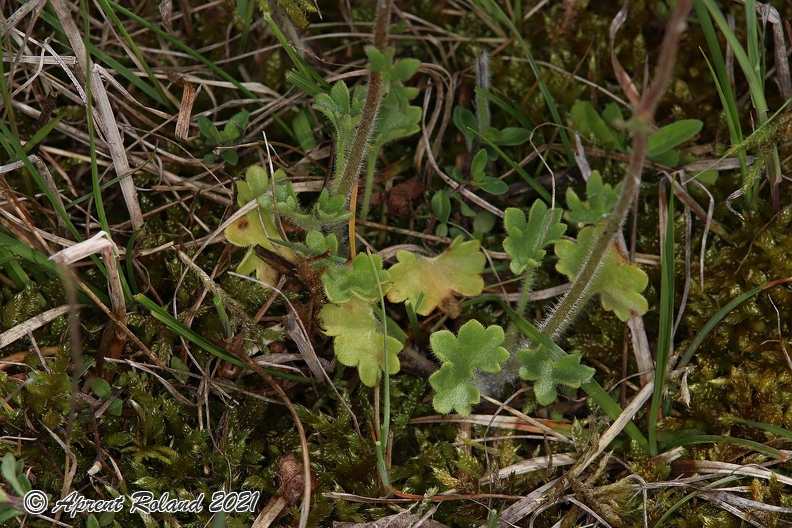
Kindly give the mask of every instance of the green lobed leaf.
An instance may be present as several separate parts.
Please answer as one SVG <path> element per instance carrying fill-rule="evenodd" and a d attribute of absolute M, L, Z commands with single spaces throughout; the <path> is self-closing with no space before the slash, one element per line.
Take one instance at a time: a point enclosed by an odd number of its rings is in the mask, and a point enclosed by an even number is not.
<path fill-rule="evenodd" d="M 369 61 L 367 67 L 370 71 L 383 72 L 389 68 L 393 57 L 393 48 L 387 48 L 384 54 L 374 46 L 365 46 L 364 49 Z"/>
<path fill-rule="evenodd" d="M 567 226 L 561 222 L 562 210 L 557 208 L 550 210 L 542 200 L 536 200 L 530 210 L 527 221 L 523 211 L 516 208 L 507 208 L 504 217 L 504 226 L 508 235 L 503 242 L 504 249 L 511 258 L 510 270 L 515 274 L 522 274 L 529 266 L 535 268 L 539 267 L 546 253 L 544 247 L 560 240 L 565 231 Z"/>
<path fill-rule="evenodd" d="M 326 188 L 321 191 L 319 199 L 314 203 L 314 211 L 323 225 L 342 221 L 348 219 L 352 213 L 346 209 L 346 197 L 338 195 L 330 196 L 329 192 Z"/>
<path fill-rule="evenodd" d="M 483 289 L 484 283 L 481 276 L 486 260 L 480 249 L 480 244 L 477 240 L 463 241 L 461 236 L 456 238 L 446 251 L 437 257 L 429 258 L 402 250 L 397 252 L 398 263 L 389 269 L 390 275 L 393 285 L 387 296 L 390 301 L 396 303 L 409 299 L 413 306 L 417 305 L 418 299 L 423 292 L 424 296 L 416 312 L 421 315 L 427 315 L 438 306 L 446 313 L 453 317 L 457 316 L 461 308 L 453 296 L 454 292 L 467 296 L 478 295 Z"/>
<path fill-rule="evenodd" d="M 433 399 L 433 404 L 436 411 L 445 414 L 455 409 L 461 416 L 468 416 L 471 411 L 471 405 L 478 403 L 480 398 L 479 390 L 471 384 L 475 369 L 491 372 L 499 372 L 501 363 L 509 359 L 509 352 L 500 346 L 504 339 L 504 332 L 500 326 L 494 325 L 486 328 L 476 320 L 472 320 L 461 327 L 456 338 L 451 332 L 444 330 L 433 333 L 429 339 L 433 352 L 443 363 L 440 369 L 429 377 L 429 381 L 436 393 Z"/>
<path fill-rule="evenodd" d="M 589 290 L 592 295 L 599 294 L 603 308 L 614 312 L 620 320 L 626 321 L 632 312 L 643 316 L 648 310 L 648 302 L 641 294 L 648 284 L 648 275 L 636 265 L 628 263 L 626 258 L 617 248 L 615 244 L 611 244 Z M 600 232 L 600 228 L 589 226 L 581 230 L 576 241 L 562 240 L 555 244 L 555 251 L 558 258 L 556 269 L 567 276 L 570 280 L 574 280 Z"/>
<path fill-rule="evenodd" d="M 354 298 L 360 299 L 368 302 L 372 302 L 380 298 L 380 286 L 385 293 L 391 288 L 389 272 L 382 269 L 382 258 L 378 255 L 372 256 L 377 269 L 377 275 L 373 271 L 368 255 L 364 254 L 358 254 L 349 266 L 329 266 L 322 278 L 327 298 L 330 302 L 339 304 L 348 302 Z"/>
<path fill-rule="evenodd" d="M 407 81 L 414 76 L 420 66 L 420 62 L 418 59 L 410 58 L 403 58 L 395 62 L 391 68 L 388 80 L 391 82 Z"/>
<path fill-rule="evenodd" d="M 612 209 L 618 197 L 621 187 L 621 183 L 614 187 L 608 184 L 603 184 L 602 178 L 599 171 L 592 171 L 586 186 L 587 193 L 587 200 L 583 202 L 571 188 L 567 189 L 566 197 L 568 210 L 564 214 L 564 218 L 569 222 L 581 225 L 596 224 L 604 221 L 607 215 Z"/>
<path fill-rule="evenodd" d="M 270 186 L 269 175 L 264 167 L 257 165 L 253 165 L 247 169 L 245 179 L 236 182 L 237 200 L 240 207 L 264 194 L 268 191 Z M 276 179 L 279 172 L 285 176 L 280 169 L 276 173 Z"/>
<path fill-rule="evenodd" d="M 382 100 L 373 137 L 371 142 L 372 148 L 378 149 L 389 142 L 408 137 L 420 131 L 421 108 L 407 104 L 408 99 L 405 87 L 392 87 L 388 94 Z M 400 101 L 399 94 L 402 94 L 403 101 Z"/>
<path fill-rule="evenodd" d="M 247 170 L 245 180 L 236 181 L 237 199 L 240 207 L 254 200 L 258 200 L 259 206 L 233 222 L 224 230 L 224 235 L 229 242 L 237 246 L 250 248 L 237 269 L 237 273 L 246 275 L 255 271 L 258 280 L 268 284 L 277 283 L 278 273 L 273 268 L 256 256 L 253 248 L 257 245 L 279 254 L 292 263 L 298 262 L 296 256 L 290 248 L 279 245 L 274 245 L 271 239 L 282 240 L 277 227 L 273 207 L 267 207 L 273 203 L 273 193 L 270 189 L 271 181 L 266 170 L 260 166 L 252 166 Z M 290 182 L 282 181 L 286 174 L 279 168 L 271 180 L 275 182 L 274 195 L 284 201 L 279 201 L 278 210 L 283 214 L 299 208 L 295 197 L 291 202 L 287 199 L 294 195 Z"/>
<path fill-rule="evenodd" d="M 519 374 L 522 379 L 534 382 L 534 390 L 537 401 L 540 405 L 551 405 L 557 396 L 556 385 L 561 384 L 574 388 L 579 388 L 582 384 L 587 383 L 591 380 L 595 372 L 593 368 L 580 364 L 580 354 L 567 355 L 557 361 L 553 361 L 544 347 L 540 346 L 537 350 L 523 349 L 516 352 L 516 358 L 521 365 Z"/>
<path fill-rule="evenodd" d="M 305 241 L 307 247 L 313 250 L 318 254 L 329 253 L 329 256 L 337 255 L 338 249 L 338 242 L 336 237 L 334 234 L 324 235 L 318 231 L 311 231 L 307 233 Z"/>
<path fill-rule="evenodd" d="M 346 85 L 343 81 L 338 81 L 332 87 L 330 95 L 333 102 L 338 111 L 339 114 L 347 114 L 351 111 L 350 98 L 350 93 Z"/>
<path fill-rule="evenodd" d="M 366 386 L 373 387 L 380 377 L 385 365 L 384 337 L 378 330 L 383 326 L 373 313 L 370 303 L 359 299 L 352 299 L 342 305 L 327 304 L 321 310 L 319 316 L 326 335 L 335 337 L 334 348 L 338 361 L 344 365 L 358 368 L 360 379 Z M 398 354 L 403 345 L 393 337 L 387 336 L 389 374 L 396 374 L 400 368 Z M 370 267 L 367 255 L 358 255 L 363 257 Z"/>

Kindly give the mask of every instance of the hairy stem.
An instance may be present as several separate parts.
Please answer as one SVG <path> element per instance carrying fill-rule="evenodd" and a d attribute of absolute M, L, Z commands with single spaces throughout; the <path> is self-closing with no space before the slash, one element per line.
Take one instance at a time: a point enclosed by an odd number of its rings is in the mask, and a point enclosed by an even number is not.
<path fill-rule="evenodd" d="M 519 315 L 524 316 L 530 292 L 532 289 L 537 269 L 531 266 L 528 270 L 524 279 L 523 286 L 522 286 L 520 299 L 518 303 L 516 311 Z"/>
<path fill-rule="evenodd" d="M 334 195 L 343 195 L 349 197 L 352 188 L 357 181 L 375 124 L 382 96 L 383 80 L 381 72 L 372 71 L 369 75 L 368 88 L 358 127 L 349 150 L 348 157 L 342 173 L 335 176 L 330 192 Z M 392 0 L 378 0 L 373 33 L 375 47 L 384 55 L 388 37 L 388 29 L 393 2 Z"/>
<path fill-rule="evenodd" d="M 378 152 L 372 150 L 368 153 L 366 164 L 366 184 L 365 182 L 363 201 L 360 210 L 360 218 L 365 220 L 367 217 L 371 202 L 376 164 Z"/>
<path fill-rule="evenodd" d="M 591 295 L 590 288 L 615 234 L 620 230 L 640 185 L 642 168 L 646 157 L 648 140 L 655 111 L 671 80 L 680 38 L 686 26 L 685 22 L 691 7 L 691 0 L 680 0 L 669 22 L 661 48 L 654 80 L 644 93 L 634 109 L 632 151 L 621 192 L 612 212 L 609 216 L 602 232 L 595 243 L 566 295 L 541 326 L 544 333 L 553 340 L 557 340 L 571 322 L 577 317 Z"/>

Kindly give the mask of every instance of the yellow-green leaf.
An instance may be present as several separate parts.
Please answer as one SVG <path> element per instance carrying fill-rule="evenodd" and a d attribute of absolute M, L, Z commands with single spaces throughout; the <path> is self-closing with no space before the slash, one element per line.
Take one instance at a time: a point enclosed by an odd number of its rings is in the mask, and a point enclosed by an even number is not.
<path fill-rule="evenodd" d="M 468 296 L 478 295 L 483 290 L 484 282 L 480 275 L 483 271 L 486 259 L 481 251 L 479 242 L 475 240 L 463 242 L 461 237 L 457 237 L 449 248 L 438 257 L 428 258 L 403 250 L 397 252 L 398 263 L 389 269 L 393 284 L 387 296 L 391 302 L 402 302 L 408 298 L 415 307 L 422 292 L 424 296 L 416 311 L 419 315 L 427 315 L 439 306 L 442 311 L 452 317 L 456 317 L 461 309 L 453 293 Z"/>
<path fill-rule="evenodd" d="M 361 381 L 367 386 L 374 386 L 385 368 L 385 337 L 380 332 L 382 324 L 375 316 L 368 302 L 355 298 L 341 305 L 326 304 L 319 314 L 326 334 L 335 337 L 334 346 L 338 361 L 344 365 L 358 368 Z M 401 366 L 397 356 L 403 345 L 393 337 L 387 336 L 388 356 L 388 369 L 390 374 L 396 374 Z"/>
<path fill-rule="evenodd" d="M 622 321 L 626 321 L 632 312 L 643 316 L 648 310 L 648 303 L 641 293 L 648 285 L 648 275 L 636 265 L 628 263 L 626 258 L 612 243 L 595 277 L 590 292 L 600 295 L 603 308 L 613 311 Z M 581 230 L 576 241 L 563 240 L 555 244 L 555 252 L 559 259 L 555 268 L 573 281 L 602 229 L 589 226 Z"/>

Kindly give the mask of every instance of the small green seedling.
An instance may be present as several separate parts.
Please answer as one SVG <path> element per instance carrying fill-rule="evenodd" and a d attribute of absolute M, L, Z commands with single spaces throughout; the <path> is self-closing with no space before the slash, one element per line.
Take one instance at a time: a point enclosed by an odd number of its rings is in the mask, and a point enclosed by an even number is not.
<path fill-rule="evenodd" d="M 470 180 L 466 179 L 458 167 L 447 167 L 446 170 L 451 177 L 460 183 L 477 187 L 490 194 L 496 195 L 505 194 L 508 190 L 508 185 L 503 181 L 490 175 L 485 169 L 489 159 L 486 149 L 481 148 L 477 153 L 472 160 L 470 168 Z"/>
<path fill-rule="evenodd" d="M 26 493 L 32 490 L 32 486 L 28 478 L 24 473 L 24 464 L 23 460 L 17 461 L 11 453 L 6 453 L 3 458 L 0 468 L 4 479 L 11 487 L 16 496 L 20 498 L 24 497 Z M 0 486 L 0 524 L 15 517 L 26 515 L 24 511 L 18 509 L 12 506 L 7 493 Z"/>
<path fill-rule="evenodd" d="M 266 170 L 260 166 L 251 166 L 247 171 L 245 180 L 236 182 L 238 204 L 241 207 L 254 200 L 259 201 L 259 206 L 235 221 L 227 227 L 224 233 L 227 240 L 236 246 L 247 247 L 248 251 L 237 269 L 237 273 L 245 275 L 255 271 L 257 279 L 267 284 L 277 283 L 278 272 L 268 264 L 256 256 L 255 247 L 259 246 L 278 254 L 288 261 L 296 263 L 296 257 L 290 248 L 280 245 L 274 245 L 271 239 L 282 240 L 276 222 L 275 214 L 272 208 L 261 203 L 271 199 L 271 186 L 275 185 L 276 189 L 282 189 L 278 182 L 286 177 L 281 169 L 270 178 Z"/>
<path fill-rule="evenodd" d="M 216 126 L 205 116 L 198 116 L 197 120 L 201 133 L 204 138 L 214 149 L 218 151 L 221 158 L 231 165 L 237 165 L 239 158 L 237 152 L 229 147 L 235 142 L 243 136 L 249 120 L 249 112 L 245 111 L 236 114 L 230 118 L 222 131 L 218 130 Z M 204 163 L 209 164 L 214 163 L 217 159 L 217 154 L 213 153 L 207 153 L 204 157 Z"/>
<path fill-rule="evenodd" d="M 448 222 L 451 212 L 451 203 L 447 193 L 441 190 L 434 193 L 431 199 L 431 204 L 432 210 L 438 222 L 438 224 L 435 229 L 435 233 L 437 236 L 444 237 L 448 236 Z"/>

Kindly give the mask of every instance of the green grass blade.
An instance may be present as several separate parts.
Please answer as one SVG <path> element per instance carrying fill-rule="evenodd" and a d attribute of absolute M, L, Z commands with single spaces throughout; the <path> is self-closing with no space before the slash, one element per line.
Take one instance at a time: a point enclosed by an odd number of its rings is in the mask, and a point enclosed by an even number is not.
<path fill-rule="evenodd" d="M 764 92 L 764 80 L 760 61 L 756 57 L 752 58 L 745 50 L 734 33 L 729 26 L 726 19 L 712 0 L 700 0 L 704 5 L 731 47 L 735 57 L 748 82 L 752 102 L 757 114 L 759 125 L 765 124 L 768 120 L 769 109 Z M 771 148 L 766 147 L 770 152 L 770 159 L 767 164 L 768 178 L 771 185 L 771 192 L 776 200 L 778 195 L 775 189 L 781 174 L 780 159 L 777 146 L 775 145 Z M 754 189 L 758 189 L 759 181 L 754 184 Z M 749 42 L 751 38 L 749 34 Z M 753 45 L 749 43 L 749 47 Z"/>
<path fill-rule="evenodd" d="M 60 114 L 49 121 L 28 140 L 25 143 L 23 148 L 26 154 L 27 153 L 42 141 L 55 127 L 62 119 L 65 114 Z"/>
<path fill-rule="evenodd" d="M 761 56 L 759 46 L 759 33 L 755 0 L 745 0 L 744 7 L 746 18 L 746 45 L 748 58 L 756 75 L 762 76 L 761 65 Z"/>
<path fill-rule="evenodd" d="M 253 17 L 255 11 L 256 1 L 254 0 L 242 0 L 237 2 L 239 13 L 238 13 L 243 23 L 243 27 L 238 48 L 240 55 L 246 49 Z"/>
<path fill-rule="evenodd" d="M 43 254 L 28 246 L 17 239 L 4 233 L 0 232 L 0 251 L 4 250 L 7 252 L 32 264 L 37 268 L 48 272 L 56 277 L 60 277 L 60 271 L 56 263 Z M 109 305 L 110 301 L 107 295 L 90 284 L 83 282 L 103 304 Z"/>
<path fill-rule="evenodd" d="M 724 419 L 728 421 L 732 421 L 750 426 L 773 433 L 792 441 L 792 431 L 781 427 L 759 422 L 752 421 L 737 417 L 725 417 Z"/>
<path fill-rule="evenodd" d="M 700 489 L 692 492 L 681 499 L 667 510 L 664 514 L 654 526 L 660 527 L 661 526 L 666 526 L 665 521 L 680 507 L 690 500 L 696 497 L 706 490 L 717 489 L 717 487 L 738 480 L 743 477 L 737 476 L 730 476 L 705 485 Z"/>
<path fill-rule="evenodd" d="M 29 278 L 14 255 L 0 247 L 0 265 L 14 284 L 17 289 L 22 289 L 31 282 Z"/>
<path fill-rule="evenodd" d="M 754 62 L 750 59 L 744 48 L 733 31 L 730 28 L 726 19 L 712 0 L 699 0 L 705 5 L 711 16 L 726 39 L 733 51 L 734 55 L 748 82 L 753 104 L 760 116 L 760 124 L 763 124 L 767 117 L 768 107 L 764 95 L 764 83 L 759 71 L 756 70 Z"/>
<path fill-rule="evenodd" d="M 654 378 L 654 390 L 651 402 L 648 423 L 648 437 L 650 449 L 650 456 L 658 455 L 657 432 L 657 417 L 661 406 L 670 353 L 673 345 L 674 293 L 675 280 L 674 275 L 674 202 L 673 193 L 668 193 L 668 203 L 666 233 L 661 254 L 661 274 L 660 315 L 656 362 Z"/>
<path fill-rule="evenodd" d="M 491 15 L 496 18 L 509 28 L 513 36 L 521 48 L 538 82 L 540 91 L 550 112 L 554 122 L 558 127 L 558 133 L 560 134 L 567 160 L 570 164 L 574 164 L 574 157 L 569 138 L 553 97 L 544 81 L 542 72 L 537 65 L 529 48 L 519 32 L 510 19 L 503 11 L 501 7 L 492 0 L 475 0 L 476 4 Z"/>
<path fill-rule="evenodd" d="M 475 87 L 475 92 L 476 94 L 484 97 L 492 103 L 498 106 L 524 128 L 529 129 L 533 128 L 532 124 L 524 113 L 513 103 L 508 103 L 496 95 L 479 87 Z"/>
<path fill-rule="evenodd" d="M 128 46 L 132 51 L 139 63 L 143 68 L 149 80 L 160 95 L 159 102 L 166 105 L 170 106 L 170 102 L 166 96 L 159 82 L 132 38 L 127 31 L 125 27 L 112 8 L 108 0 L 97 0 L 105 15 L 109 17 L 122 35 Z"/>
<path fill-rule="evenodd" d="M 500 147 L 472 128 L 467 128 L 486 144 L 491 147 L 500 155 L 502 159 L 508 163 L 510 167 L 522 177 L 548 204 L 552 204 L 552 198 L 550 193 L 521 167 L 519 164 L 514 161 L 499 148 Z"/>
<path fill-rule="evenodd" d="M 689 436 L 673 441 L 667 446 L 668 448 L 683 447 L 697 445 L 704 443 L 713 443 L 722 442 L 743 447 L 747 449 L 761 453 L 776 459 L 783 460 L 787 457 L 785 454 L 778 450 L 764 445 L 758 442 L 739 438 L 725 436 L 711 435 L 696 435 L 694 436 Z"/>
<path fill-rule="evenodd" d="M 732 144 L 741 144 L 744 138 L 740 122 L 736 97 L 728 75 L 724 57 L 720 47 L 720 44 L 708 11 L 702 0 L 694 0 L 694 7 L 712 58 L 711 62 L 704 56 L 713 77 L 724 111 L 731 138 Z M 745 153 L 740 152 L 738 156 L 742 182 L 747 176 L 747 168 L 745 164 Z M 745 198 L 746 204 L 751 203 L 753 192 L 747 192 Z"/>
<path fill-rule="evenodd" d="M 155 88 L 148 84 L 139 76 L 135 74 L 128 68 L 118 61 L 103 51 L 90 43 L 89 48 L 91 55 L 100 60 L 114 70 L 131 84 L 156 101 L 163 105 L 168 105 L 168 99 Z"/>
<path fill-rule="evenodd" d="M 315 97 L 319 92 L 330 93 L 331 86 L 302 58 L 288 41 L 269 13 L 264 13 L 264 19 L 267 23 L 299 73 L 299 88 L 310 96 Z M 286 79 L 295 84 L 296 84 L 292 74 Z"/>
<path fill-rule="evenodd" d="M 202 55 L 163 30 L 113 1 L 107 0 L 107 3 L 115 10 L 144 27 L 183 51 L 207 67 L 221 78 L 231 83 L 248 98 L 257 100 L 261 99 L 246 88 L 235 78 L 227 73 L 214 63 Z"/>
<path fill-rule="evenodd" d="M 731 301 L 708 320 L 706 324 L 703 326 L 694 340 L 689 346 L 681 358 L 677 368 L 682 368 L 686 366 L 694 354 L 708 336 L 711 331 L 722 321 L 725 316 L 742 303 L 760 292 L 782 284 L 792 282 L 792 277 L 789 277 L 772 281 L 764 285 L 756 287 L 740 295 Z"/>
<path fill-rule="evenodd" d="M 116 60 L 89 42 L 85 42 L 91 55 L 97 58 L 115 70 L 129 82 L 138 88 L 149 96 L 154 100 L 162 104 L 168 104 L 161 93 L 155 88 L 147 83 L 140 77 Z M 59 20 L 55 16 L 45 11 L 41 11 L 40 18 L 52 27 L 59 35 L 59 39 L 64 42 L 68 41 L 66 38 Z"/>

